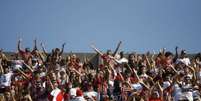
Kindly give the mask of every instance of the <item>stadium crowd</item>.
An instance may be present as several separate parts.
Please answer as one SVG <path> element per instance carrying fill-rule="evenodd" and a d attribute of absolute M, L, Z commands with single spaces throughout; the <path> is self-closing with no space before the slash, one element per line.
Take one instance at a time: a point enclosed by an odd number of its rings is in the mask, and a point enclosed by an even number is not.
<path fill-rule="evenodd" d="M 18 40 L 18 51 L 16 54 L 9 58 L 4 54 L 3 50 L 0 51 L 0 101 L 201 101 L 201 53 L 199 53 L 190 58 L 187 54 L 185 50 L 181 49 L 178 53 L 178 47 L 174 48 L 176 52 L 174 54 L 162 48 L 158 53 L 152 53 L 148 52 L 144 54 L 130 53 L 127 58 L 123 52 L 118 52 L 121 45 L 121 40 L 114 51 L 109 50 L 104 53 L 99 50 L 93 45 L 90 46 L 100 56 L 102 63 L 96 66 L 90 62 L 90 59 L 86 58 L 82 62 L 74 53 L 66 57 L 62 55 L 65 47 L 65 43 L 62 45 L 62 49 L 54 48 L 51 53 L 47 53 L 43 44 L 40 45 L 42 49 L 40 51 L 37 46 L 37 40 L 34 40 L 34 45 L 33 49 L 27 48 L 21 49 L 22 40 Z"/>

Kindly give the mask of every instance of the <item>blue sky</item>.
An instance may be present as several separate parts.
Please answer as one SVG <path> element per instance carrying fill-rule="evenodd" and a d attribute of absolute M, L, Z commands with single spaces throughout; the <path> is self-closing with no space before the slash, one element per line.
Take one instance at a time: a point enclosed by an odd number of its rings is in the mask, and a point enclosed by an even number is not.
<path fill-rule="evenodd" d="M 201 0 L 16 0 L 0 0 L 0 47 L 7 51 L 16 51 L 16 44 L 18 37 L 22 37 L 23 41 L 23 47 L 32 47 L 34 38 L 37 38 L 40 42 L 44 42 L 48 50 L 55 47 L 60 47 L 63 42 L 67 42 L 65 51 L 84 52 L 92 52 L 92 49 L 88 46 L 92 43 L 95 43 L 97 47 L 103 50 L 112 49 L 113 51 L 119 40 L 124 41 L 120 50 L 142 52 L 155 50 L 156 51 L 163 47 L 173 51 L 175 46 L 186 49 L 192 53 L 201 51 L 200 43 L 201 37 Z"/>

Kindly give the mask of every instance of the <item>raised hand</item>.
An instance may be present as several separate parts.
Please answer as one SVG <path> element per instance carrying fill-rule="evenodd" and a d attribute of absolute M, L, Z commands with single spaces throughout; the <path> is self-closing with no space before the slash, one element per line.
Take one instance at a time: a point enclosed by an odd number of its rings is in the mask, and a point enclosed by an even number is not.
<path fill-rule="evenodd" d="M 175 48 L 176 52 L 178 50 L 178 46 L 176 46 Z"/>
<path fill-rule="evenodd" d="M 62 46 L 63 47 L 67 44 L 65 43 L 63 43 Z"/>
<path fill-rule="evenodd" d="M 18 49 L 18 51 L 21 51 L 21 46 L 22 38 L 19 38 L 18 41 L 17 45 Z"/>

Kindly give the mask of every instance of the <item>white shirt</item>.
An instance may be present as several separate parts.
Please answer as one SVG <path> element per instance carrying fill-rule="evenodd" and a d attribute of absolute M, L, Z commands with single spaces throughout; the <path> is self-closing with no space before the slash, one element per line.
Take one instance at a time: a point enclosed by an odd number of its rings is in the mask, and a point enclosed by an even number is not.
<path fill-rule="evenodd" d="M 76 95 L 77 88 L 71 88 L 70 91 L 70 96 L 75 97 Z"/>
<path fill-rule="evenodd" d="M 173 88 L 174 86 L 174 91 L 173 95 L 174 97 L 174 101 L 178 101 L 182 94 L 182 91 L 178 84 L 174 84 Z"/>
<path fill-rule="evenodd" d="M 9 87 L 11 84 L 11 78 L 13 74 L 12 72 L 8 72 L 10 73 L 2 74 L 0 77 L 0 87 Z"/>
<path fill-rule="evenodd" d="M 46 75 L 46 73 L 45 72 L 41 72 L 39 75 L 41 76 L 39 77 L 45 77 Z"/>
<path fill-rule="evenodd" d="M 192 64 L 191 63 L 189 58 L 185 58 L 181 59 L 177 59 L 176 63 L 182 62 L 183 63 L 188 66 L 188 65 Z"/>
<path fill-rule="evenodd" d="M 148 78 L 148 76 L 145 72 L 143 75 L 142 73 L 139 77 L 139 78 L 146 79 Z"/>
<path fill-rule="evenodd" d="M 22 60 L 12 60 L 11 63 L 11 68 L 14 70 L 22 68 L 23 64 L 24 61 Z"/>
<path fill-rule="evenodd" d="M 84 97 L 82 96 L 78 97 L 76 97 L 76 98 L 69 101 L 86 101 Z"/>
<path fill-rule="evenodd" d="M 86 96 L 90 98 L 97 97 L 98 93 L 94 91 L 89 91 L 91 92 L 84 92 L 84 96 Z"/>
<path fill-rule="evenodd" d="M 196 75 L 197 75 L 198 82 L 201 83 L 201 71 L 199 71 L 199 73 L 198 71 Z"/>
<path fill-rule="evenodd" d="M 124 58 L 120 58 L 122 59 L 116 61 L 120 64 L 124 63 L 128 63 L 128 59 Z"/>
<path fill-rule="evenodd" d="M 167 88 L 171 85 L 169 81 L 164 81 L 163 84 L 163 89 L 166 89 Z"/>
<path fill-rule="evenodd" d="M 109 81 L 109 86 L 110 84 L 113 88 L 114 84 L 114 81 L 110 80 Z"/>
<path fill-rule="evenodd" d="M 137 90 L 138 91 L 142 89 L 143 88 L 141 84 L 140 83 L 136 83 L 131 85 L 133 89 Z"/>
<path fill-rule="evenodd" d="M 186 92 L 181 95 L 185 97 L 189 100 L 187 101 L 193 101 L 193 93 L 191 92 Z"/>

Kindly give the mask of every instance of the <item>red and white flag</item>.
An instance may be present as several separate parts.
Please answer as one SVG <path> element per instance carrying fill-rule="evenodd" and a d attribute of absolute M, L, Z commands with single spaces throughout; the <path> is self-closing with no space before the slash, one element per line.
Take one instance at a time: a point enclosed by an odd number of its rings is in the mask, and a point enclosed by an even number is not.
<path fill-rule="evenodd" d="M 57 88 L 53 90 L 53 91 L 49 94 L 53 97 L 51 101 L 64 101 L 64 99 L 62 91 L 59 89 Z"/>

